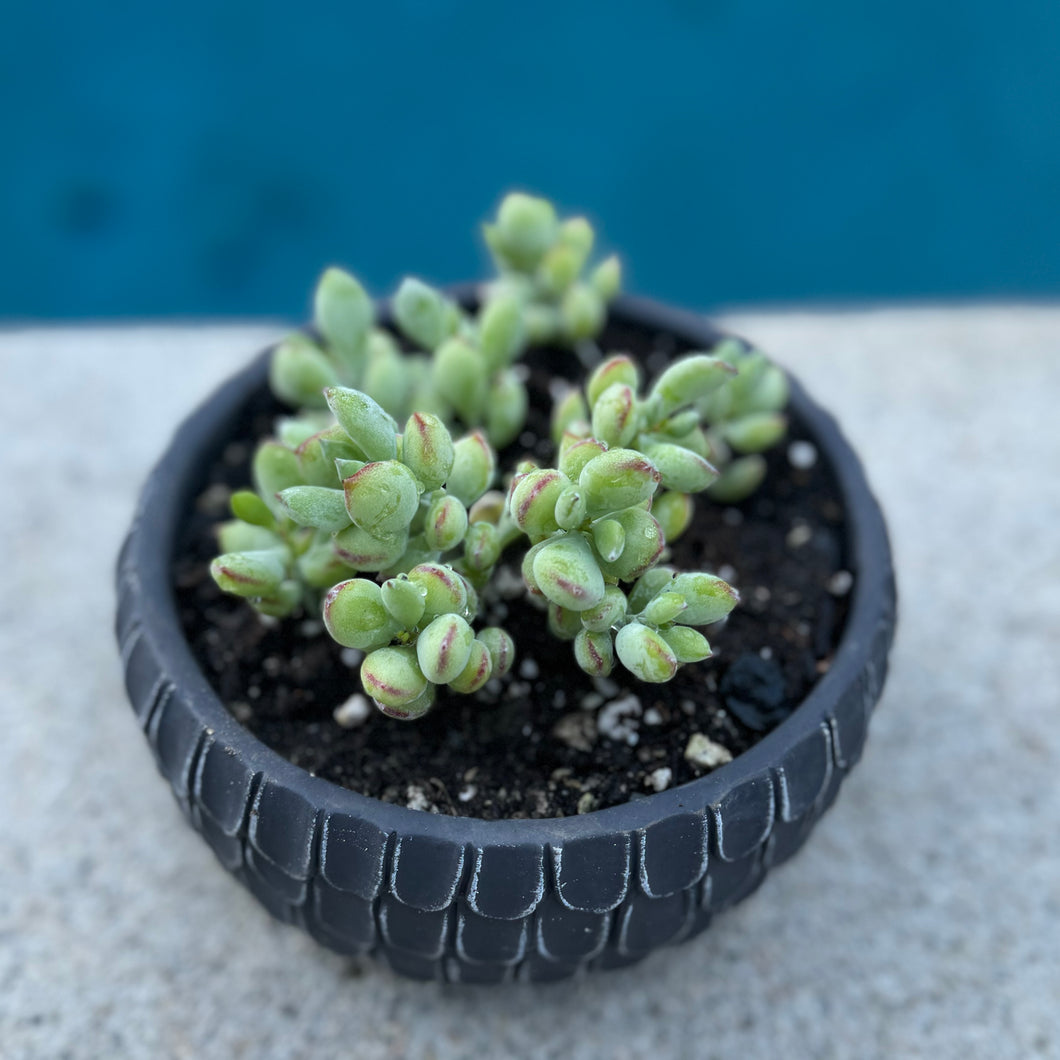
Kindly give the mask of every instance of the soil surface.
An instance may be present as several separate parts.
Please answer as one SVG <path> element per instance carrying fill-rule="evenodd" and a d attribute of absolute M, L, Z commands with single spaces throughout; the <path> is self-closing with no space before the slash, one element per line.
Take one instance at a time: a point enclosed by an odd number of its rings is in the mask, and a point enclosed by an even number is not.
<path fill-rule="evenodd" d="M 332 714 L 359 690 L 357 653 L 342 649 L 327 636 L 317 614 L 265 623 L 248 605 L 217 590 L 206 569 L 216 550 L 214 526 L 228 516 L 227 497 L 248 483 L 252 444 L 269 434 L 279 408 L 265 392 L 253 397 L 227 448 L 219 454 L 183 530 L 174 573 L 184 629 L 208 678 L 234 716 L 275 751 L 315 774 L 369 796 L 434 812 L 486 818 L 556 817 L 603 808 L 687 782 L 748 749 L 789 715 L 828 666 L 846 614 L 852 580 L 845 567 L 843 515 L 835 482 L 796 422 L 787 440 L 769 454 L 769 475 L 757 495 L 739 506 L 722 506 L 697 497 L 694 524 L 673 546 L 670 565 L 718 573 L 740 589 L 741 604 L 723 625 L 706 630 L 715 654 L 709 661 L 682 668 L 668 685 L 645 685 L 618 666 L 610 679 L 592 680 L 576 666 L 570 644 L 558 641 L 547 631 L 544 612 L 523 596 L 517 548 L 480 625 L 501 624 L 515 637 L 518 656 L 512 673 L 470 697 L 439 691 L 436 707 L 419 722 L 399 723 L 371 708 L 361 723 L 344 728 Z M 575 375 L 579 363 L 570 352 L 539 350 L 526 357 L 533 412 L 524 435 L 501 456 L 508 470 L 527 451 L 547 460 L 547 378 Z M 633 352 L 655 375 L 677 349 L 672 337 L 610 326 L 601 348 Z M 696 734 L 708 739 L 706 759 L 696 762 L 685 755 Z"/>

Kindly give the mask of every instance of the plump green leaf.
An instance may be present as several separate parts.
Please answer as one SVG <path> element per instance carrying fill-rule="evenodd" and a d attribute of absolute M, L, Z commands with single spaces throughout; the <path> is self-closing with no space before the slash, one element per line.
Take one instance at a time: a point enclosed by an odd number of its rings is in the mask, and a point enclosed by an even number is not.
<path fill-rule="evenodd" d="M 589 461 L 608 450 L 607 445 L 595 438 L 572 439 L 570 444 L 561 448 L 558 464 L 559 470 L 574 482 L 578 481 L 582 470 Z"/>
<path fill-rule="evenodd" d="M 460 694 L 470 694 L 476 691 L 486 684 L 492 674 L 492 658 L 487 646 L 481 641 L 476 639 L 472 642 L 467 663 L 459 675 L 449 682 L 449 687 Z"/>
<path fill-rule="evenodd" d="M 462 338 L 456 337 L 445 340 L 436 350 L 433 362 L 432 378 L 437 391 L 457 412 L 467 425 L 476 425 L 482 422 L 486 409 L 489 375 L 486 363 L 481 352 Z"/>
<path fill-rule="evenodd" d="M 509 499 L 509 512 L 517 525 L 532 538 L 538 538 L 549 534 L 560 528 L 556 516 L 556 506 L 559 499 L 571 485 L 569 479 L 556 469 L 535 469 L 515 478 L 512 483 Z"/>
<path fill-rule="evenodd" d="M 285 618 L 292 614 L 298 607 L 302 600 L 302 588 L 296 580 L 289 579 L 282 582 L 272 595 L 251 600 L 251 605 L 261 614 L 276 618 Z"/>
<path fill-rule="evenodd" d="M 492 445 L 496 448 L 502 448 L 516 439 L 525 425 L 529 401 L 526 388 L 514 371 L 509 370 L 500 373 L 492 380 L 487 397 L 485 414 L 486 432 Z"/>
<path fill-rule="evenodd" d="M 559 640 L 570 641 L 574 640 L 583 627 L 581 623 L 579 612 L 563 607 L 553 602 L 549 602 L 547 606 L 547 623 L 549 632 Z"/>
<path fill-rule="evenodd" d="M 655 434 L 665 440 L 683 444 L 681 439 L 701 425 L 699 413 L 695 408 L 687 408 L 671 415 L 653 427 Z"/>
<path fill-rule="evenodd" d="M 635 394 L 640 385 L 640 370 L 631 357 L 625 354 L 617 354 L 604 359 L 592 372 L 586 385 L 586 394 L 590 406 L 594 406 L 596 402 L 609 387 L 616 384 L 628 386 Z"/>
<path fill-rule="evenodd" d="M 277 496 L 283 490 L 292 486 L 304 484 L 297 456 L 293 451 L 277 442 L 268 441 L 261 444 L 255 452 L 252 467 L 252 475 L 256 491 L 275 516 L 284 516 L 284 509 Z"/>
<path fill-rule="evenodd" d="M 593 271 L 590 277 L 590 283 L 593 289 L 605 302 L 609 302 L 616 297 L 621 288 L 622 273 L 621 264 L 617 256 L 611 255 L 600 263 Z"/>
<path fill-rule="evenodd" d="M 672 584 L 675 573 L 674 568 L 667 566 L 659 566 L 650 569 L 640 576 L 630 592 L 628 600 L 630 612 L 637 615 L 659 592 L 669 590 Z"/>
<path fill-rule="evenodd" d="M 429 413 L 415 412 L 407 420 L 402 438 L 402 460 L 422 484 L 426 491 L 433 491 L 445 483 L 451 471 L 455 457 L 454 444 L 450 433 L 440 418 Z"/>
<path fill-rule="evenodd" d="M 585 496 L 589 515 L 594 516 L 631 507 L 652 498 L 661 477 L 652 462 L 642 454 L 633 449 L 615 448 L 598 455 L 585 464 L 578 477 L 578 484 Z"/>
<path fill-rule="evenodd" d="M 496 224 L 486 228 L 487 242 L 504 265 L 525 271 L 533 271 L 557 238 L 559 226 L 554 207 L 547 200 L 520 193 L 509 193 L 499 207 Z"/>
<path fill-rule="evenodd" d="M 538 269 L 539 280 L 553 297 L 560 296 L 576 281 L 584 264 L 584 259 L 575 248 L 559 240 L 546 253 Z"/>
<path fill-rule="evenodd" d="M 533 564 L 537 554 L 548 544 L 546 539 L 533 545 L 524 553 L 521 565 L 521 571 L 524 582 L 530 595 L 539 597 L 543 595 L 533 573 Z"/>
<path fill-rule="evenodd" d="M 614 514 L 613 518 L 620 523 L 625 533 L 625 541 L 621 555 L 612 562 L 599 557 L 600 569 L 606 577 L 622 581 L 630 581 L 640 576 L 657 562 L 665 543 L 659 524 L 650 513 L 639 507 L 633 507 Z"/>
<path fill-rule="evenodd" d="M 523 350 L 526 342 L 526 331 L 521 300 L 512 294 L 501 294 L 488 300 L 479 317 L 479 346 L 489 371 L 496 372 L 511 364 Z"/>
<path fill-rule="evenodd" d="M 683 625 L 675 625 L 659 632 L 668 645 L 680 664 L 694 663 L 710 658 L 713 654 L 708 641 L 699 631 Z"/>
<path fill-rule="evenodd" d="M 397 624 L 403 629 L 412 630 L 416 628 L 422 618 L 425 608 L 426 590 L 423 586 L 410 581 L 406 575 L 399 575 L 384 582 L 380 588 L 382 604 Z"/>
<path fill-rule="evenodd" d="M 594 677 L 606 677 L 611 673 L 614 665 L 614 648 L 610 631 L 591 631 L 583 628 L 577 634 L 574 643 L 574 651 L 576 662 L 583 671 Z"/>
<path fill-rule="evenodd" d="M 346 380 L 352 383 L 358 383 L 364 370 L 365 342 L 369 329 L 374 321 L 374 308 L 372 302 L 357 279 L 342 269 L 332 267 L 325 270 L 316 287 L 314 298 L 314 321 L 341 369 Z"/>
<path fill-rule="evenodd" d="M 475 431 L 454 442 L 454 460 L 446 485 L 447 491 L 469 508 L 488 489 L 493 476 L 496 458 L 494 452 L 482 432 Z"/>
<path fill-rule="evenodd" d="M 575 342 L 595 337 L 601 330 L 606 318 L 606 307 L 604 301 L 594 288 L 584 283 L 574 283 L 564 294 L 560 308 L 560 314 L 564 333 L 568 340 Z"/>
<path fill-rule="evenodd" d="M 339 424 L 362 454 L 370 461 L 391 460 L 395 458 L 397 433 L 395 421 L 374 399 L 360 391 L 341 387 L 332 387 L 325 391 L 326 399 Z"/>
<path fill-rule="evenodd" d="M 661 683 L 671 680 L 678 667 L 678 661 L 673 651 L 658 632 L 638 622 L 631 622 L 619 630 L 615 642 L 618 658 L 628 670 L 641 680 L 651 683 Z"/>
<path fill-rule="evenodd" d="M 682 446 L 666 442 L 656 442 L 643 445 L 642 450 L 658 470 L 663 488 L 684 493 L 696 493 L 705 489 L 718 478 L 719 472 L 708 461 L 695 452 Z"/>
<path fill-rule="evenodd" d="M 409 580 L 425 590 L 424 601 L 424 620 L 429 621 L 439 615 L 450 613 L 462 615 L 468 618 L 469 601 L 467 584 L 453 568 L 447 565 L 435 563 L 423 563 L 412 568 L 408 573 Z"/>
<path fill-rule="evenodd" d="M 581 612 L 579 616 L 583 627 L 591 632 L 602 632 L 617 626 L 625 617 L 628 605 L 626 595 L 618 586 L 608 585 L 601 601 L 593 607 Z"/>
<path fill-rule="evenodd" d="M 757 489 L 765 478 L 767 467 L 765 459 L 759 454 L 751 454 L 735 459 L 723 468 L 720 476 L 707 490 L 708 495 L 714 500 L 722 503 L 733 504 L 743 501 Z"/>
<path fill-rule="evenodd" d="M 365 692 L 382 707 L 398 709 L 404 708 L 417 701 L 426 690 L 427 681 L 418 664 L 415 646 L 407 645 L 394 645 L 378 648 L 367 655 L 361 666 L 360 675 Z"/>
<path fill-rule="evenodd" d="M 323 619 L 330 636 L 343 646 L 369 651 L 389 644 L 399 630 L 398 625 L 383 604 L 380 587 L 374 582 L 361 578 L 353 578 L 336 584 L 326 593 L 323 604 Z"/>
<path fill-rule="evenodd" d="M 457 547 L 463 540 L 468 528 L 468 516 L 466 507 L 456 498 L 447 494 L 439 494 L 429 505 L 426 515 L 423 532 L 428 547 L 443 553 Z"/>
<path fill-rule="evenodd" d="M 356 525 L 351 525 L 334 536 L 333 547 L 337 556 L 355 570 L 372 572 L 388 570 L 402 558 L 405 552 L 409 537 L 407 529 L 386 537 L 379 537 Z"/>
<path fill-rule="evenodd" d="M 514 663 L 516 651 L 513 639 L 505 630 L 499 627 L 486 627 L 479 631 L 476 638 L 485 646 L 490 655 L 492 675 L 499 677 L 506 675 L 511 669 Z"/>
<path fill-rule="evenodd" d="M 724 438 L 736 451 L 744 453 L 759 453 L 772 447 L 784 437 L 787 429 L 787 418 L 778 412 L 752 412 L 730 421 L 721 426 L 720 430 Z"/>
<path fill-rule="evenodd" d="M 421 347 L 430 351 L 435 350 L 451 333 L 452 318 L 447 299 L 436 289 L 413 277 L 409 277 L 403 280 L 393 299 L 393 312 L 399 327 L 406 336 Z"/>
<path fill-rule="evenodd" d="M 343 490 L 317 486 L 294 486 L 282 491 L 279 496 L 287 515 L 300 525 L 315 528 L 331 533 L 336 532 L 348 526 L 351 520 L 346 508 Z"/>
<path fill-rule="evenodd" d="M 335 385 L 340 381 L 334 366 L 323 352 L 307 336 L 297 333 L 288 337 L 275 348 L 270 361 L 269 381 L 272 391 L 279 399 L 299 408 L 323 408 L 325 404 L 323 393 L 325 388 Z"/>
<path fill-rule="evenodd" d="M 218 544 L 222 553 L 266 550 L 282 547 L 283 543 L 276 533 L 264 527 L 250 524 L 239 520 L 231 520 L 221 524 L 217 529 Z"/>
<path fill-rule="evenodd" d="M 665 419 L 678 409 L 690 405 L 721 386 L 735 375 L 735 369 L 724 360 L 703 353 L 684 356 L 668 367 L 656 381 L 649 394 L 653 423 Z"/>
<path fill-rule="evenodd" d="M 756 385 L 747 398 L 746 407 L 747 412 L 756 412 L 779 411 L 785 408 L 790 399 L 790 387 L 786 373 L 776 365 L 768 364 L 759 378 Z"/>
<path fill-rule="evenodd" d="M 484 572 L 492 569 L 499 559 L 501 552 L 500 536 L 495 525 L 486 521 L 473 522 L 468 528 L 464 541 L 464 556 L 467 569 L 476 572 Z"/>
<path fill-rule="evenodd" d="M 691 523 L 694 511 L 694 503 L 692 497 L 687 494 L 675 491 L 669 491 L 656 496 L 653 502 L 651 512 L 661 527 L 665 540 L 669 544 L 678 539 Z"/>
<path fill-rule="evenodd" d="M 594 523 L 592 527 L 593 543 L 599 556 L 610 564 L 617 561 L 621 556 L 625 546 L 625 530 L 622 523 L 614 519 L 600 519 Z"/>
<path fill-rule="evenodd" d="M 341 481 L 337 476 L 334 459 L 329 457 L 324 445 L 321 433 L 316 433 L 300 443 L 296 450 L 301 476 L 306 485 L 338 488 Z"/>
<path fill-rule="evenodd" d="M 411 360 L 403 356 L 391 334 L 374 328 L 367 341 L 367 357 L 361 383 L 364 392 L 369 393 L 390 415 L 399 416 L 406 410 L 413 381 L 413 374 L 410 370 Z"/>
<path fill-rule="evenodd" d="M 359 528 L 379 537 L 387 537 L 407 530 L 419 506 L 420 486 L 412 472 L 403 464 L 395 460 L 386 460 L 367 464 L 343 483 L 345 507 L 349 517 Z"/>
<path fill-rule="evenodd" d="M 410 702 L 394 706 L 385 704 L 377 700 L 374 702 L 384 715 L 395 720 L 406 721 L 412 721 L 417 720 L 429 712 L 435 702 L 436 696 L 436 686 L 428 683 L 422 693 Z"/>
<path fill-rule="evenodd" d="M 564 220 L 559 226 L 559 242 L 577 252 L 582 264 L 581 268 L 588 259 L 595 241 L 595 232 L 590 222 L 584 216 L 576 216 Z"/>
<path fill-rule="evenodd" d="M 580 528 L 586 519 L 587 511 L 584 497 L 577 487 L 572 485 L 566 487 L 560 494 L 556 501 L 554 512 L 555 521 L 560 529 L 569 530 Z"/>
<path fill-rule="evenodd" d="M 632 387 L 621 383 L 614 383 L 602 391 L 592 406 L 591 421 L 592 436 L 612 447 L 622 447 L 628 445 L 634 438 L 639 430 L 640 422 L 636 397 Z"/>
<path fill-rule="evenodd" d="M 286 557 L 282 548 L 224 554 L 215 558 L 210 565 L 210 573 L 216 583 L 223 591 L 246 598 L 266 597 L 277 591 L 286 574 Z"/>
<path fill-rule="evenodd" d="M 604 597 L 605 585 L 599 566 L 590 548 L 581 533 L 567 533 L 549 540 L 533 559 L 533 577 L 541 592 L 551 601 L 571 611 L 583 611 L 596 605 Z"/>
<path fill-rule="evenodd" d="M 246 523 L 272 530 L 276 525 L 275 518 L 269 508 L 257 494 L 250 490 L 241 490 L 232 494 L 230 501 L 230 507 L 233 514 Z"/>
<path fill-rule="evenodd" d="M 422 631 L 416 641 L 416 652 L 420 669 L 427 679 L 436 684 L 447 684 L 460 676 L 468 663 L 472 647 L 475 640 L 473 631 L 464 618 L 455 614 L 445 614 L 435 618 Z"/>
<path fill-rule="evenodd" d="M 676 619 L 679 624 L 691 626 L 702 626 L 715 622 L 729 614 L 739 601 L 739 597 L 735 589 L 719 577 L 703 572 L 684 572 L 676 576 L 671 587 L 672 592 L 680 594 L 688 602 L 688 608 Z"/>
<path fill-rule="evenodd" d="M 688 604 L 684 596 L 679 592 L 670 590 L 662 592 L 653 597 L 640 613 L 639 618 L 644 623 L 657 628 L 679 620 L 679 616 L 687 609 Z"/>

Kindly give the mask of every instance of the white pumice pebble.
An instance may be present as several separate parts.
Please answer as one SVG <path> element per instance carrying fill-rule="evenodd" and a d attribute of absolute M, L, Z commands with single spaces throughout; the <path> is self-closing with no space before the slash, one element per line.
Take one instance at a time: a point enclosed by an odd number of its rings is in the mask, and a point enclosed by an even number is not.
<path fill-rule="evenodd" d="M 695 733 L 690 738 L 685 751 L 685 758 L 695 767 L 705 769 L 713 769 L 719 766 L 732 761 L 733 756 L 728 749 L 710 739 L 702 733 Z"/>
<path fill-rule="evenodd" d="M 333 717 L 336 723 L 344 728 L 351 729 L 362 725 L 370 717 L 372 710 L 371 704 L 366 696 L 360 693 L 355 693 L 333 710 Z"/>
<path fill-rule="evenodd" d="M 406 791 L 406 804 L 408 808 L 416 810 L 427 811 L 431 811 L 433 806 L 423 789 L 415 785 L 409 785 Z"/>
<path fill-rule="evenodd" d="M 826 584 L 827 591 L 831 594 L 837 596 L 842 596 L 847 594 L 850 590 L 853 584 L 853 575 L 847 569 L 838 571 L 829 578 Z"/>
<path fill-rule="evenodd" d="M 647 781 L 650 787 L 656 792 L 660 792 L 668 788 L 672 781 L 673 774 L 671 767 L 661 767 L 654 770 L 648 775 Z"/>
<path fill-rule="evenodd" d="M 641 702 L 635 694 L 631 693 L 606 703 L 597 714 L 597 728 L 600 733 L 608 738 L 634 746 L 639 742 L 639 725 L 643 710 Z"/>
<path fill-rule="evenodd" d="M 801 470 L 806 470 L 814 466 L 818 458 L 817 448 L 810 441 L 798 440 L 790 443 L 787 452 L 789 463 L 794 467 Z"/>

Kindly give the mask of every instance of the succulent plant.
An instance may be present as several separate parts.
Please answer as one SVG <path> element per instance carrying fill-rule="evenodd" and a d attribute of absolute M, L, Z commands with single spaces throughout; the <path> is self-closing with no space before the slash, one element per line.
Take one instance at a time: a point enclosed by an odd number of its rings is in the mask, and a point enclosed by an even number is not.
<path fill-rule="evenodd" d="M 497 453 L 523 430 L 528 402 L 518 360 L 529 344 L 584 341 L 598 335 L 620 280 L 617 259 L 606 259 L 584 277 L 594 235 L 584 217 L 561 221 L 547 201 L 515 193 L 505 198 L 485 238 L 502 274 L 473 312 L 417 279 L 405 279 L 392 301 L 397 334 L 377 326 L 373 304 L 356 278 L 334 267 L 323 273 L 314 298 L 313 328 L 281 341 L 270 361 L 270 384 L 277 397 L 295 409 L 255 451 L 252 488 L 231 495 L 232 520 L 218 528 L 222 553 L 210 566 L 216 583 L 274 619 L 320 608 L 327 632 L 342 646 L 365 653 L 359 674 L 365 691 L 385 714 L 417 719 L 432 707 L 439 685 L 466 695 L 510 671 L 517 647 L 500 627 L 475 628 L 492 593 L 491 576 L 510 547 L 523 542 L 522 577 L 556 638 L 573 642 L 574 659 L 586 673 L 603 678 L 619 664 L 643 682 L 666 682 L 683 666 L 709 658 L 712 650 L 701 629 L 722 620 L 737 603 L 736 591 L 712 573 L 676 571 L 666 563 L 670 546 L 693 520 L 695 493 L 733 502 L 752 491 L 765 471 L 761 453 L 785 433 L 786 377 L 760 353 L 733 342 L 679 357 L 644 391 L 641 367 L 626 353 L 602 356 L 583 384 L 560 395 L 551 412 L 554 467 L 523 460 L 499 483 Z"/>

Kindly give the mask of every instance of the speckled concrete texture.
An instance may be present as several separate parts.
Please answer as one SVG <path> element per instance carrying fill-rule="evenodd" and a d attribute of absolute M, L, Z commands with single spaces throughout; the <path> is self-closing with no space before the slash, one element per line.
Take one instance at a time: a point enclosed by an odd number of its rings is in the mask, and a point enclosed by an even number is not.
<path fill-rule="evenodd" d="M 0 548 L 0 1056 L 7 1058 L 417 1057 L 710 1058 L 1021 1058 L 1060 1053 L 1060 307 L 980 307 L 745 315 L 726 321 L 789 365 L 838 417 L 862 455 L 891 523 L 901 591 L 901 622 L 888 688 L 874 718 L 865 757 L 803 852 L 695 942 L 654 956 L 638 967 L 555 988 L 472 989 L 408 983 L 369 963 L 350 964 L 268 918 L 183 822 L 125 702 L 111 630 L 112 564 L 140 484 L 181 415 L 278 331 L 267 326 L 35 329 L 0 332 Z"/>

